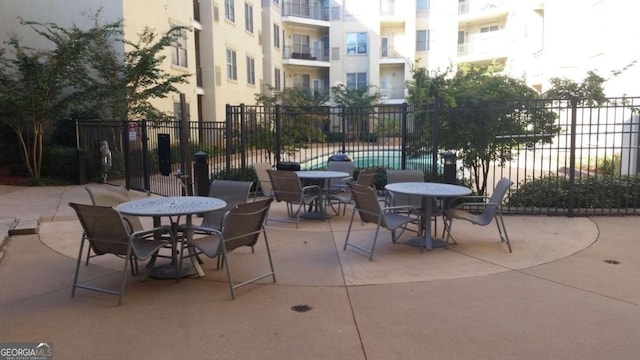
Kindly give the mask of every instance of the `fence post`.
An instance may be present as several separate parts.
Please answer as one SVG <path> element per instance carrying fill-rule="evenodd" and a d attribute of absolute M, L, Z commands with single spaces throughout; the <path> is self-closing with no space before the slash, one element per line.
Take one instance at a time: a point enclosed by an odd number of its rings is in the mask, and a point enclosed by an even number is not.
<path fill-rule="evenodd" d="M 408 107 L 406 102 L 402 105 L 401 128 L 401 158 L 400 169 L 406 169 L 406 158 L 407 138 L 408 134 L 407 127 L 407 117 Z"/>
<path fill-rule="evenodd" d="M 567 203 L 568 210 L 567 215 L 569 217 L 573 217 L 574 213 L 575 187 L 575 165 L 576 157 L 575 153 L 576 149 L 576 139 L 577 117 L 577 99 L 573 97 L 570 101 L 571 106 L 570 147 L 569 174 L 569 187 Z"/>
<path fill-rule="evenodd" d="M 342 133 L 341 140 L 342 152 L 345 153 L 346 151 L 346 143 L 347 131 L 346 122 L 345 109 L 345 105 L 340 105 L 339 108 L 339 114 L 341 126 Z"/>
<path fill-rule="evenodd" d="M 122 136 L 121 140 L 123 145 L 123 154 L 125 173 L 125 187 L 130 190 L 131 187 L 131 178 L 132 176 L 131 167 L 129 163 L 130 155 L 129 130 L 129 121 L 123 119 L 122 124 Z"/>
<path fill-rule="evenodd" d="M 244 103 L 240 103 L 240 122 L 238 131 L 240 136 L 238 136 L 240 143 L 240 155 L 241 153 L 240 159 L 241 163 L 240 170 L 243 176 L 244 176 L 247 165 L 246 162 L 247 158 L 246 137 L 246 130 L 245 132 L 246 124 L 246 107 Z"/>
<path fill-rule="evenodd" d="M 142 128 L 141 131 L 142 155 L 143 179 L 144 189 L 148 194 L 150 191 L 150 182 L 149 159 L 148 140 L 147 127 L 147 123 L 145 119 L 140 122 Z"/>
<path fill-rule="evenodd" d="M 190 147 L 190 129 L 186 103 L 185 93 L 180 93 L 181 114 L 180 125 L 180 141 L 181 163 L 181 169 L 186 176 L 187 184 L 186 184 L 188 195 L 193 195 L 193 168 L 191 160 Z"/>
<path fill-rule="evenodd" d="M 233 138 L 232 136 L 234 111 L 233 110 L 234 107 L 227 103 L 226 108 L 226 116 L 225 139 L 225 177 L 229 173 L 231 165 L 231 156 L 232 142 Z"/>
<path fill-rule="evenodd" d="M 439 112 L 441 107 L 441 103 L 440 98 L 436 97 L 433 104 L 433 110 L 431 118 L 431 136 L 432 148 L 431 173 L 430 175 L 433 182 L 438 176 L 437 163 L 438 159 L 439 139 L 439 132 L 440 128 L 439 123 Z M 425 118 L 428 118 L 428 106 L 423 105 L 424 108 L 423 111 Z"/>
<path fill-rule="evenodd" d="M 275 156 L 276 164 L 281 161 L 281 127 L 280 114 L 281 108 L 280 110 L 280 105 L 276 104 L 274 109 L 275 111 L 274 117 L 275 139 Z"/>

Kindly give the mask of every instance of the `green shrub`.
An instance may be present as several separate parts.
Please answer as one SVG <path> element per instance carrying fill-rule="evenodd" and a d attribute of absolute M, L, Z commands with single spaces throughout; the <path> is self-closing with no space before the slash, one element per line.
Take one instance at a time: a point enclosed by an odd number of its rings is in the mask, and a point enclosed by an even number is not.
<path fill-rule="evenodd" d="M 633 176 L 603 176 L 578 177 L 575 179 L 574 196 L 574 208 L 621 208 L 634 207 L 640 204 L 640 178 Z M 568 208 L 569 180 L 566 176 L 549 175 L 544 177 L 535 179 L 529 178 L 519 184 L 517 189 L 511 192 L 507 202 L 507 206 L 516 207 L 561 208 Z"/>
<path fill-rule="evenodd" d="M 42 163 L 41 176 L 44 177 L 48 177 L 72 182 L 78 180 L 78 172 L 80 167 L 78 161 L 78 154 L 76 148 L 57 145 L 49 145 L 44 150 Z"/>

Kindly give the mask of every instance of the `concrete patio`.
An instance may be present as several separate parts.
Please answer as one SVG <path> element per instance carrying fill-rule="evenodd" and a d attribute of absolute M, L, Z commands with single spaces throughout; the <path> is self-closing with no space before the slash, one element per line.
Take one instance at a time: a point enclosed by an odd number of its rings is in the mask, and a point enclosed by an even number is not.
<path fill-rule="evenodd" d="M 350 213 L 323 221 L 302 219 L 298 230 L 292 223 L 269 221 L 267 230 L 278 282 L 274 285 L 269 278 L 237 290 L 237 299 L 232 302 L 224 271 L 215 270 L 215 260 L 204 258 L 205 277 L 180 281 L 154 279 L 144 282 L 130 275 L 121 307 L 114 296 L 78 289 L 74 298 L 70 297 L 72 277 L 82 229 L 67 202 L 91 202 L 83 186 L 49 187 L 0 187 L 0 226 L 13 229 L 39 218 L 34 233 L 10 237 L 0 256 L 0 342 L 47 342 L 53 345 L 55 359 L 484 359 L 637 359 L 640 349 L 636 334 L 640 333 L 640 244 L 637 233 L 638 217 L 602 217 L 586 218 L 506 216 L 505 220 L 514 250 L 510 255 L 498 240 L 496 226 L 479 227 L 457 221 L 453 232 L 459 244 L 423 252 L 400 241 L 392 245 L 388 231 L 381 232 L 373 262 L 355 249 L 342 250 Z M 89 266 L 81 268 L 82 281 L 115 287 L 123 261 L 112 256 L 95 257 Z M 249 249 L 235 250 L 228 261 L 236 281 L 241 281 L 267 266 L 264 244 L 261 240 L 254 255 Z M 353 235 L 357 241 L 370 241 L 375 227 L 356 225 Z M 274 203 L 270 218 L 285 218 L 285 205 Z M 296 305 L 307 305 L 311 310 L 304 312 L 293 311 Z"/>

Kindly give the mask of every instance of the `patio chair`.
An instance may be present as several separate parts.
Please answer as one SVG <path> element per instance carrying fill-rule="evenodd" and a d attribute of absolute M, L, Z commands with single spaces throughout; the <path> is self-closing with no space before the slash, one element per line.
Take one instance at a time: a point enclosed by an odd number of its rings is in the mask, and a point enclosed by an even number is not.
<path fill-rule="evenodd" d="M 254 201 L 257 199 L 258 189 L 265 196 L 269 197 L 273 196 L 273 191 L 271 183 L 267 170 L 273 169 L 273 165 L 268 162 L 263 162 L 259 163 L 254 163 L 252 166 L 254 169 L 257 181 L 257 185 L 254 194 Z"/>
<path fill-rule="evenodd" d="M 226 213 L 239 204 L 246 203 L 249 197 L 249 193 L 253 183 L 249 181 L 215 180 L 213 180 L 209 188 L 209 192 L 208 196 L 221 199 L 226 202 L 226 206 L 222 209 L 210 212 L 204 214 L 201 226 L 220 230 L 222 227 L 222 221 Z"/>
<path fill-rule="evenodd" d="M 321 195 L 321 188 L 317 185 L 309 185 L 303 187 L 297 174 L 293 171 L 279 170 L 267 170 L 273 189 L 273 193 L 276 201 L 286 203 L 288 216 L 290 218 L 295 218 L 296 228 L 298 227 L 300 216 L 304 206 L 311 205 L 314 201 L 318 200 Z M 294 205 L 297 205 L 297 209 L 294 210 Z"/>
<path fill-rule="evenodd" d="M 142 260 L 152 258 L 148 265 L 149 268 L 153 266 L 154 254 L 164 246 L 170 244 L 169 240 L 160 236 L 171 232 L 169 227 L 163 226 L 141 231 L 134 231 L 124 217 L 114 208 L 107 206 L 99 206 L 68 203 L 75 211 L 84 231 L 81 238 L 81 243 L 75 269 L 71 297 L 75 296 L 76 287 L 109 294 L 118 295 L 118 305 L 121 304 L 125 289 L 127 270 L 129 264 L 133 259 Z M 96 255 L 113 254 L 125 259 L 119 289 L 117 290 L 106 289 L 78 283 L 78 275 L 85 243 L 87 241 Z"/>
<path fill-rule="evenodd" d="M 89 193 L 92 204 L 96 206 L 105 206 L 114 207 L 122 203 L 132 200 L 127 189 L 119 186 L 89 186 L 84 188 Z M 131 227 L 133 232 L 143 230 L 143 227 L 139 218 L 135 216 L 122 215 Z M 89 265 L 89 259 L 95 256 L 99 256 L 99 254 L 91 255 L 92 248 L 90 245 L 87 250 L 85 265 Z M 131 270 L 134 275 L 138 270 L 137 261 L 133 260 Z"/>
<path fill-rule="evenodd" d="M 507 244 L 508 249 L 511 254 L 512 251 L 507 232 L 502 215 L 502 201 L 513 182 L 504 176 L 495 187 L 493 192 L 490 197 L 482 196 L 468 196 L 462 197 L 459 199 L 476 200 L 485 200 L 481 202 L 465 202 L 445 211 L 444 214 L 444 232 L 446 232 L 446 237 L 445 241 L 448 243 L 450 238 L 456 243 L 451 235 L 452 219 L 459 219 L 468 221 L 475 225 L 485 226 L 488 225 L 495 219 L 501 241 Z"/>
<path fill-rule="evenodd" d="M 222 263 L 225 268 L 232 298 L 235 299 L 235 289 L 264 278 L 271 276 L 275 284 L 276 279 L 266 231 L 264 224 L 273 198 L 269 198 L 237 205 L 225 215 L 221 230 L 198 226 L 192 228 L 193 233 L 187 241 L 186 246 L 192 246 L 201 253 L 211 258 L 222 256 Z M 239 284 L 234 284 L 231 272 L 228 253 L 242 246 L 248 246 L 253 248 L 262 234 L 264 238 L 270 267 L 270 271 L 256 276 Z M 220 267 L 220 261 L 217 266 Z"/>
<path fill-rule="evenodd" d="M 353 182 L 353 179 L 349 179 L 344 182 L 342 186 L 344 190 L 329 195 L 329 202 L 333 208 L 333 200 L 337 201 L 338 205 L 336 215 L 340 214 L 340 206 L 343 205 L 343 217 L 346 213 L 346 206 L 354 201 L 350 190 L 346 183 Z M 360 171 L 356 180 L 355 183 L 367 187 L 374 187 L 380 168 L 371 168 L 367 169 L 364 169 Z"/>
<path fill-rule="evenodd" d="M 328 161 L 327 166 L 327 171 L 333 171 L 344 172 L 350 175 L 346 178 L 342 179 L 329 179 L 327 185 L 327 190 L 329 193 L 333 193 L 345 190 L 344 183 L 349 180 L 353 180 L 353 175 L 355 167 L 354 163 L 351 161 Z"/>
<path fill-rule="evenodd" d="M 401 234 L 407 229 L 407 225 L 416 219 L 409 215 L 404 215 L 416 210 L 408 206 L 381 207 L 376 192 L 373 188 L 353 183 L 348 184 L 355 203 L 344 245 L 344 250 L 350 246 L 369 254 L 369 261 L 372 260 L 380 227 L 390 230 L 392 237 L 392 242 L 395 243 Z M 358 212 L 362 223 L 372 223 L 376 224 L 376 229 L 371 248 L 369 249 L 359 245 L 349 242 L 350 233 L 355 217 Z M 396 229 L 402 227 L 402 232 L 396 236 Z"/>

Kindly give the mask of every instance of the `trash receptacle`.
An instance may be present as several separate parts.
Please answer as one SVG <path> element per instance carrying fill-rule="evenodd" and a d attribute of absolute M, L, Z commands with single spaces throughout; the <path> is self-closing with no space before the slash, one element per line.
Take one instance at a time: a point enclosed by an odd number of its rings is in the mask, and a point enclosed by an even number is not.
<path fill-rule="evenodd" d="M 289 161 L 285 161 L 283 162 L 279 162 L 275 165 L 277 170 L 294 171 L 299 171 L 301 167 L 299 163 L 297 162 Z"/>
<path fill-rule="evenodd" d="M 335 162 L 339 161 L 346 162 L 351 162 L 352 160 L 350 156 L 348 154 L 344 153 L 337 153 L 335 154 L 330 156 L 328 160 L 328 162 Z"/>

